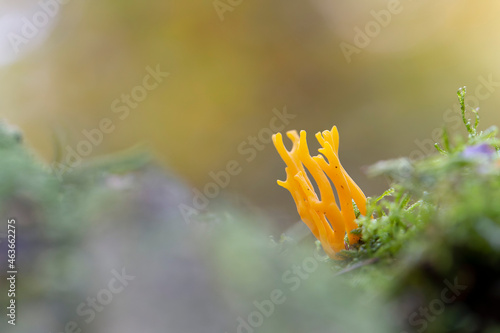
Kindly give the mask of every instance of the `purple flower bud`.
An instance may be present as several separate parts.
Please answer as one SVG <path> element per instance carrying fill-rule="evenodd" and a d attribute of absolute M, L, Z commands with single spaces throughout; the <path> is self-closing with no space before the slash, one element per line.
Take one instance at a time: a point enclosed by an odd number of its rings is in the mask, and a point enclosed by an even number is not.
<path fill-rule="evenodd" d="M 494 148 L 489 145 L 485 143 L 484 143 L 468 147 L 462 152 L 462 156 L 467 159 L 471 159 L 492 158 L 495 154 L 496 152 Z"/>

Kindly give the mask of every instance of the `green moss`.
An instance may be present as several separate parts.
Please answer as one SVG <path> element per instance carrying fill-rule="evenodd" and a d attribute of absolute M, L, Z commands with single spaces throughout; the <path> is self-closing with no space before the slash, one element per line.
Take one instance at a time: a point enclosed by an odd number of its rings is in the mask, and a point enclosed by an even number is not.
<path fill-rule="evenodd" d="M 341 253 L 344 260 L 332 264 L 343 267 L 348 272 L 347 276 L 356 286 L 370 290 L 381 288 L 399 305 L 416 309 L 440 297 L 445 281 L 457 281 L 467 289 L 450 309 L 432 323 L 427 322 L 431 332 L 442 332 L 443 327 L 454 327 L 457 332 L 479 330 L 499 324 L 496 312 L 490 309 L 497 308 L 500 301 L 497 282 L 500 277 L 500 171 L 499 144 L 496 126 L 480 132 L 478 110 L 468 108 L 465 102 L 465 87 L 458 91 L 463 121 L 467 131 L 467 138 L 456 135 L 451 139 L 445 129 L 441 143 L 436 143 L 436 154 L 417 161 L 402 159 L 380 162 L 369 169 L 370 175 L 387 177 L 392 183 L 392 188 L 378 198 L 368 198 L 368 216 L 358 216 L 359 228 L 355 232 L 361 235 L 362 242 Z M 407 320 L 401 326 L 412 329 Z M 472 114 L 473 119 L 469 120 L 467 114 Z M 348 270 L 352 267 L 363 267 L 359 269 Z M 407 314 L 402 314 L 403 318 L 409 318 Z"/>

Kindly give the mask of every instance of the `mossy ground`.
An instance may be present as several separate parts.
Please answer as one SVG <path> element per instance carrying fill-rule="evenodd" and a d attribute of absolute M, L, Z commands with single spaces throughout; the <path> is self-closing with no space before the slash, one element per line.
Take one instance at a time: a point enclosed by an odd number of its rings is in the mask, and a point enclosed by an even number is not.
<path fill-rule="evenodd" d="M 369 169 L 371 175 L 384 176 L 392 181 L 392 188 L 379 197 L 369 199 L 367 216 L 360 216 L 358 220 L 360 228 L 354 232 L 362 235 L 362 242 L 339 254 L 344 259 L 333 264 L 338 266 L 363 268 L 348 271 L 349 277 L 363 288 L 385 288 L 385 294 L 397 304 L 403 319 L 401 325 L 409 331 L 448 332 L 497 332 L 500 328 L 500 170 L 499 140 L 496 126 L 480 132 L 478 110 L 470 110 L 465 103 L 465 87 L 457 91 L 468 136 L 455 135 L 451 140 L 444 128 L 442 143 L 436 143 L 436 154 L 417 161 L 402 159 L 380 162 Z M 429 320 L 417 310 L 440 299 L 447 282 L 456 281 L 464 289 L 451 304 L 445 304 L 446 308 L 439 316 L 430 314 Z M 473 119 L 469 120 L 467 114 L 472 114 Z M 416 310 L 417 315 L 410 315 Z"/>

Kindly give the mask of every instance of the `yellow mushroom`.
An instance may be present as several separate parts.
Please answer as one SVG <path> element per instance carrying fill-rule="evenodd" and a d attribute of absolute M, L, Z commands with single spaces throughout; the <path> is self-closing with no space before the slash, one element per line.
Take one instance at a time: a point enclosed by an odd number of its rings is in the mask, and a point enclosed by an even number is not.
<path fill-rule="evenodd" d="M 359 242 L 359 236 L 350 232 L 358 227 L 355 221 L 355 214 L 353 206 L 353 200 L 362 214 L 366 215 L 366 198 L 362 191 L 355 183 L 342 166 L 338 157 L 339 141 L 339 134 L 337 129 L 335 125 L 331 130 L 316 133 L 316 138 L 322 147 L 318 151 L 323 155 L 311 156 L 307 144 L 305 131 L 301 131 L 300 135 L 295 131 L 288 131 L 287 135 L 293 144 L 292 150 L 286 150 L 281 133 L 274 134 L 272 138 L 276 149 L 287 166 L 285 170 L 288 178 L 284 181 L 277 181 L 279 185 L 289 190 L 295 202 L 299 214 L 302 220 L 309 228 L 313 234 L 321 243 L 325 251 L 330 257 L 335 258 L 337 252 L 345 248 L 344 239 L 346 232 L 350 245 Z M 306 169 L 312 177 L 318 188 L 320 197 L 316 194 L 311 181 L 306 173 Z M 338 207 L 330 181 L 333 183 L 340 202 L 340 208 Z"/>

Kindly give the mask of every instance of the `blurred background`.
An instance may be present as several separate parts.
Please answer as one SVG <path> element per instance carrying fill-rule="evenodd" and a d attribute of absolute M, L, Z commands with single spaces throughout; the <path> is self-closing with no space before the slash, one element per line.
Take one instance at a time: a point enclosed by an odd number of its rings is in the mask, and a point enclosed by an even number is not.
<path fill-rule="evenodd" d="M 304 2 L 243 0 L 171 1 L 0 0 L 0 117 L 22 129 L 28 146 L 57 173 L 62 163 L 82 164 L 141 145 L 153 151 L 157 165 L 132 175 L 108 176 L 95 188 L 83 186 L 77 177 L 65 179 L 62 199 L 55 179 L 24 177 L 18 157 L 1 161 L 10 185 L 0 187 L 2 198 L 7 197 L 6 215 L 18 218 L 20 227 L 20 284 L 24 332 L 74 331 L 64 326 L 76 318 L 83 332 L 235 332 L 239 319 L 255 310 L 251 302 L 267 299 L 274 288 L 289 290 L 290 282 L 282 277 L 314 253 L 312 240 L 300 255 L 284 257 L 267 248 L 269 237 L 290 229 L 299 219 L 292 197 L 275 182 L 285 178 L 285 166 L 269 140 L 274 130 L 307 129 L 311 152 L 319 148 L 313 134 L 336 125 L 340 133 L 340 158 L 345 168 L 368 196 L 377 196 L 389 186 L 384 179 L 369 179 L 362 170 L 379 160 L 407 156 L 415 158 L 429 154 L 438 129 L 445 125 L 456 131 L 459 126 L 456 89 L 468 86 L 470 106 L 481 106 L 482 128 L 499 123 L 500 81 L 499 44 L 495 36 L 500 27 L 498 1 L 473 2 L 464 0 L 338 1 L 312 0 Z M 371 295 L 359 295 L 331 282 L 332 269 L 321 265 L 320 271 L 297 294 L 286 293 L 288 301 L 260 332 L 336 332 L 389 332 L 387 319 L 375 327 L 369 318 L 386 318 Z M 89 297 L 98 295 L 121 267 L 138 279 L 105 314 L 87 325 L 75 309 Z M 182 223 L 179 208 L 183 203 L 189 216 L 193 207 L 208 223 Z M 352 316 L 369 303 L 362 322 Z M 345 302 L 349 298 L 356 311 L 351 313 Z M 307 233 L 302 230 L 295 230 L 298 241 Z M 25 175 L 39 172 L 33 165 Z M 114 192 L 111 200 L 100 192 Z M 3 241 L 2 256 L 7 252 Z"/>
<path fill-rule="evenodd" d="M 116 126 L 86 158 L 118 151 L 143 142 L 152 147 L 163 164 L 200 191 L 211 179 L 208 173 L 224 170 L 229 160 L 237 160 L 243 169 L 222 192 L 244 199 L 248 203 L 273 214 L 284 227 L 289 219 L 296 219 L 296 212 L 289 193 L 275 184 L 276 179 L 285 179 L 284 164 L 268 140 L 253 153 L 241 154 L 237 147 L 269 126 L 273 108 L 284 109 L 296 116 L 284 129 L 308 130 L 311 148 L 317 148 L 313 133 L 338 125 L 341 137 L 340 156 L 346 168 L 368 195 L 377 195 L 388 185 L 381 179 L 368 179 L 361 169 L 377 160 L 409 155 L 412 150 L 419 149 L 414 140 L 430 139 L 432 131 L 446 123 L 443 119 L 446 110 L 456 104 L 456 88 L 467 85 L 471 94 L 481 83 L 479 76 L 500 82 L 499 44 L 494 33 L 500 25 L 495 15 L 500 4 L 494 0 L 475 3 L 463 0 L 421 1 L 335 1 L 315 0 L 293 3 L 282 1 L 234 1 L 232 5 L 225 1 L 66 1 L 2 1 L 0 24 L 0 115 L 21 128 L 31 146 L 49 163 L 57 157 L 55 145 L 75 147 L 85 137 L 82 131 L 97 128 L 103 118 L 110 118 Z M 143 97 L 138 90 L 139 103 L 130 102 L 129 112 L 113 110 L 126 105 L 124 101 L 113 102 L 142 84 L 148 68 L 154 68 L 170 74 Z M 494 91 L 480 101 L 483 123 L 498 123 L 499 116 L 495 108 L 500 99 L 500 93 Z"/>

